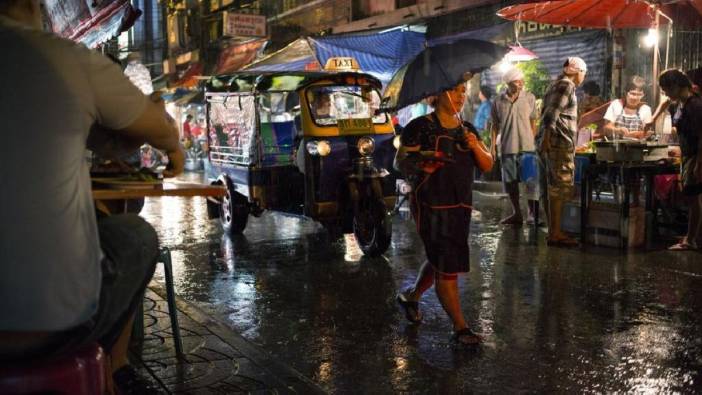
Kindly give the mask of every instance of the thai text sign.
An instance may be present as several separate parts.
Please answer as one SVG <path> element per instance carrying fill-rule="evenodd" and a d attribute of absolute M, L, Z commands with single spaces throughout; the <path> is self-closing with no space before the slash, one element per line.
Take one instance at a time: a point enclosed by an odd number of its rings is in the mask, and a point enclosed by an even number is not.
<path fill-rule="evenodd" d="M 224 12 L 223 33 L 226 36 L 239 36 L 262 37 L 266 37 L 266 17 L 262 15 L 242 14 L 228 12 Z"/>
<path fill-rule="evenodd" d="M 368 118 L 361 118 L 359 119 L 338 119 L 337 122 L 341 135 L 351 135 L 368 134 L 372 134 L 373 130 L 373 124 L 372 119 Z"/>

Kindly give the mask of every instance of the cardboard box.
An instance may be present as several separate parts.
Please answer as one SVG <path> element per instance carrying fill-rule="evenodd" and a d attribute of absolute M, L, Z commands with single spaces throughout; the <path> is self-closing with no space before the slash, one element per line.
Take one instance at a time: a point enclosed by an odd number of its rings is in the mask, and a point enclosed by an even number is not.
<path fill-rule="evenodd" d="M 620 247 L 622 233 L 627 235 L 628 241 L 626 247 L 632 248 L 643 246 L 645 241 L 645 232 L 646 224 L 645 211 L 643 207 L 631 207 L 629 211 L 629 217 L 623 222 L 621 222 L 620 206 L 617 204 L 597 202 L 593 202 L 589 208 L 586 240 L 590 243 L 600 246 Z"/>
<path fill-rule="evenodd" d="M 564 232 L 572 234 L 579 234 L 581 229 L 581 223 L 580 219 L 581 215 L 581 209 L 579 201 L 566 201 L 563 205 L 561 219 L 561 228 Z"/>

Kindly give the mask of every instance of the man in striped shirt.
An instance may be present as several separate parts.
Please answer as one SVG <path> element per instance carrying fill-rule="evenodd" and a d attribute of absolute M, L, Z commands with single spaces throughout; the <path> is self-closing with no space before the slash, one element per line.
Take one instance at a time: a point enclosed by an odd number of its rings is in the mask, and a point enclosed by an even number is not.
<path fill-rule="evenodd" d="M 544 104 L 540 128 L 536 141 L 541 167 L 542 184 L 547 192 L 547 206 L 549 225 L 547 243 L 551 245 L 570 247 L 577 246 L 577 241 L 567 236 L 561 229 L 561 216 L 563 201 L 571 197 L 573 192 L 574 178 L 574 168 L 575 142 L 577 130 L 577 99 L 575 93 L 577 87 L 583 83 L 587 70 L 585 62 L 580 57 L 569 57 L 564 64 L 563 72 L 549 87 L 544 98 Z"/>

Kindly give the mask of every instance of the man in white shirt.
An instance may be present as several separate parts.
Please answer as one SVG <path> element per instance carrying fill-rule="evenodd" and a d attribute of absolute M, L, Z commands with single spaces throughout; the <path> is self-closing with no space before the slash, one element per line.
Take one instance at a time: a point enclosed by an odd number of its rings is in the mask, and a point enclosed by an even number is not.
<path fill-rule="evenodd" d="M 499 95 L 492 104 L 491 116 L 492 122 L 492 153 L 494 158 L 498 139 L 499 143 L 502 174 L 502 179 L 505 191 L 509 196 L 513 211 L 511 215 L 501 221 L 501 224 L 521 226 L 523 222 L 523 218 L 520 203 L 519 182 L 537 184 L 536 176 L 529 180 L 520 178 L 521 170 L 524 166 L 525 154 L 531 153 L 533 155 L 535 151 L 534 139 L 536 132 L 536 100 L 533 94 L 524 90 L 524 74 L 517 67 L 507 71 L 504 75 L 503 80 L 507 85 L 506 91 Z M 534 195 L 528 201 L 528 222 L 531 223 L 534 219 L 534 213 L 538 208 L 538 201 Z"/>
<path fill-rule="evenodd" d="M 44 357 L 69 351 L 90 342 L 99 342 L 110 356 L 117 384 L 132 374 L 125 354 L 135 309 L 153 272 L 158 252 L 158 242 L 154 229 L 136 215 L 119 215 L 96 219 L 86 152 L 89 131 L 93 125 L 99 125 L 105 135 L 132 148 L 148 143 L 167 152 L 172 169 L 164 175 L 171 176 L 183 171 L 184 153 L 179 144 L 177 128 L 167 119 L 163 103 L 152 100 L 137 89 L 122 73 L 119 67 L 99 53 L 42 31 L 40 0 L 1 0 L 0 5 L 0 46 L 11 61 L 0 62 L 0 84 L 8 94 L 0 95 L 0 115 L 3 120 L 3 153 L 0 157 L 0 309 L 0 359 L 14 361 Z M 93 151 L 101 152 L 102 146 L 90 146 Z"/>

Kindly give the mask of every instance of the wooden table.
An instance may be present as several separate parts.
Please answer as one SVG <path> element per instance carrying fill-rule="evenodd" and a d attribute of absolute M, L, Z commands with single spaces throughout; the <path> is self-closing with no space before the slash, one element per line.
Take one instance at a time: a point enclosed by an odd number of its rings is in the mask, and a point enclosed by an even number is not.
<path fill-rule="evenodd" d="M 600 174 L 606 174 L 610 178 L 614 176 L 612 183 L 620 185 L 623 191 L 621 201 L 617 201 L 619 208 L 619 246 L 626 249 L 628 245 L 628 235 L 623 232 L 629 226 L 626 222 L 629 216 L 630 202 L 632 191 L 632 185 L 637 186 L 637 182 L 643 178 L 646 191 L 644 196 L 645 232 L 645 247 L 650 249 L 654 233 L 658 230 L 654 189 L 654 175 L 679 174 L 679 165 L 668 162 L 663 163 L 651 162 L 639 162 L 635 163 L 623 162 L 595 162 L 584 168 L 581 180 L 581 235 L 584 240 L 588 230 L 588 211 L 592 201 L 593 183 Z"/>
<path fill-rule="evenodd" d="M 95 200 L 112 200 L 133 199 L 147 197 L 178 196 L 185 197 L 201 196 L 208 197 L 223 197 L 226 193 L 226 187 L 218 185 L 208 185 L 191 183 L 187 183 L 176 181 L 167 181 L 157 185 L 145 183 L 143 187 L 139 187 L 138 185 L 127 188 L 112 187 L 108 188 L 107 185 L 103 188 L 93 185 L 92 195 Z"/>
<path fill-rule="evenodd" d="M 148 197 L 176 196 L 185 197 L 201 196 L 208 197 L 223 197 L 226 193 L 226 188 L 219 185 L 209 185 L 180 182 L 174 180 L 156 184 L 145 182 L 141 184 L 137 182 L 128 183 L 128 188 L 121 188 L 117 184 L 110 185 L 108 181 L 93 179 L 92 197 L 96 202 L 97 209 L 109 215 L 111 211 L 100 201 L 111 200 L 124 200 L 124 211 L 127 212 L 127 200 Z M 163 246 L 160 250 L 159 262 L 164 263 L 164 274 L 166 285 L 167 299 L 176 353 L 180 359 L 184 356 L 178 321 L 172 270 L 170 249 Z M 137 334 L 143 338 L 143 302 L 138 310 L 134 328 Z"/>

